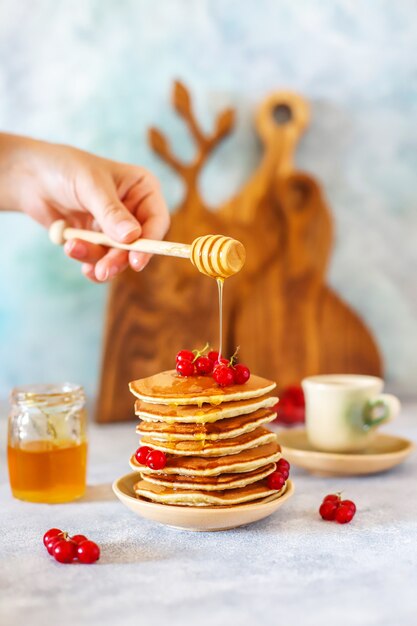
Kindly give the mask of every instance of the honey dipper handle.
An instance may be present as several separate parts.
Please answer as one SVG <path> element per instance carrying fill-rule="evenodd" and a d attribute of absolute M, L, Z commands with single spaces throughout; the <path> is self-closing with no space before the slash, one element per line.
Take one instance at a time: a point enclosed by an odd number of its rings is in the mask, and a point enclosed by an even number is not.
<path fill-rule="evenodd" d="M 57 220 L 51 226 L 49 230 L 49 235 L 52 242 L 58 245 L 62 245 L 67 240 L 74 239 L 78 239 L 96 244 L 119 249 L 136 251 L 154 254 L 186 258 L 190 258 L 191 250 L 191 246 L 186 244 L 146 239 L 139 239 L 129 244 L 123 244 L 112 239 L 103 233 L 94 231 L 72 228 L 67 226 L 64 220 Z"/>

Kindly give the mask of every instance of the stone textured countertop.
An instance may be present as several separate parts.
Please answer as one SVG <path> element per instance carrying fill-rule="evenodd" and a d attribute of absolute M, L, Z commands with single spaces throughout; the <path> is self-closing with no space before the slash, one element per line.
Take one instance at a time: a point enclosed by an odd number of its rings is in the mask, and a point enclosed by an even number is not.
<path fill-rule="evenodd" d="M 4 626 L 85 625 L 110 626 L 182 626 L 195 624 L 199 626 L 310 625 L 386 626 L 415 624 L 417 605 L 416 579 L 417 559 L 417 454 L 412 455 L 404 464 L 384 474 L 359 478 L 320 478 L 294 468 L 292 474 L 296 489 L 294 497 L 271 517 L 250 526 L 219 533 L 194 533 L 166 528 L 137 517 L 112 496 L 111 483 L 116 477 L 129 472 L 128 459 L 138 440 L 131 424 L 104 426 L 90 425 L 90 452 L 87 494 L 81 501 L 64 505 L 37 505 L 14 500 L 9 491 L 4 445 L 0 460 L 1 537 L 0 542 L 0 623 Z M 100 544 L 103 556 L 95 566 L 59 565 L 47 554 L 42 543 L 42 535 L 48 528 L 57 526 L 75 533 L 85 533 Z M 351 524 L 342 526 L 320 520 L 317 510 L 323 495 L 339 490 L 357 503 L 358 513 Z M 386 430 L 417 440 L 417 405 L 407 404 L 397 422 Z M 2 410 L 0 439 L 6 442 L 6 418 Z"/>

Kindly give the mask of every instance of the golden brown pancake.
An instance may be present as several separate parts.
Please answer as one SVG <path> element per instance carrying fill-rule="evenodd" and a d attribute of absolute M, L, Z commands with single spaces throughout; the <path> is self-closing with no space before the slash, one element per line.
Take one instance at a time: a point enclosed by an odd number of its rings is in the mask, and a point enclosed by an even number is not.
<path fill-rule="evenodd" d="M 277 441 L 277 435 L 266 428 L 260 427 L 255 430 L 237 437 L 212 441 L 212 440 L 205 441 L 203 440 L 166 441 L 152 438 L 151 436 L 144 436 L 141 440 L 141 445 L 150 446 L 152 449 L 159 450 L 168 454 L 187 456 L 217 456 L 234 455 L 244 450 L 272 442 Z"/>
<path fill-rule="evenodd" d="M 254 470 L 277 461 L 281 456 L 280 452 L 281 448 L 276 441 L 228 456 L 212 457 L 207 458 L 196 456 L 168 455 L 166 466 L 161 470 L 153 470 L 137 462 L 133 454 L 130 460 L 130 465 L 133 470 L 139 471 L 143 474 L 166 474 L 170 475 L 175 474 L 190 476 L 215 476 L 226 473 L 246 472 Z"/>
<path fill-rule="evenodd" d="M 259 410 L 249 414 L 226 419 L 211 423 L 206 424 L 184 423 L 173 423 L 149 421 L 144 421 L 139 424 L 136 429 L 137 433 L 144 436 L 150 436 L 155 439 L 172 442 L 178 440 L 204 441 L 226 439 L 244 434 L 252 431 L 264 424 L 272 421 L 276 418 L 277 414 L 267 409 L 259 409 Z"/>
<path fill-rule="evenodd" d="M 262 480 L 242 488 L 208 492 L 200 490 L 197 491 L 176 489 L 160 486 L 151 483 L 146 480 L 140 480 L 133 488 L 136 494 L 152 501 L 166 504 L 188 506 L 228 506 L 242 504 L 246 502 L 257 500 L 274 495 L 278 497 L 285 492 L 286 484 L 280 491 L 272 490 L 267 486 L 266 480 Z"/>
<path fill-rule="evenodd" d="M 216 405 L 226 402 L 244 400 L 265 395 L 276 387 L 276 383 L 254 375 L 243 385 L 233 385 L 226 387 L 220 387 L 211 376 L 201 376 L 183 377 L 177 374 L 176 370 L 170 370 L 149 377 L 133 381 L 129 385 L 131 392 L 141 400 L 148 403 L 186 405 L 193 404 L 201 406 L 205 403 Z"/>
<path fill-rule="evenodd" d="M 228 418 L 249 414 L 263 408 L 273 408 L 278 402 L 278 397 L 268 395 L 257 398 L 223 403 L 217 406 L 206 404 L 200 407 L 193 405 L 179 406 L 175 404 L 153 404 L 144 402 L 140 400 L 136 400 L 135 407 L 135 412 L 143 421 L 163 421 L 168 424 L 179 423 L 209 423 Z"/>
<path fill-rule="evenodd" d="M 147 481 L 154 484 L 177 489 L 186 489 L 210 491 L 239 488 L 243 487 L 258 481 L 266 477 L 276 469 L 276 464 L 272 463 L 256 470 L 239 474 L 224 474 L 214 477 L 205 477 L 197 476 L 189 477 L 178 475 L 165 475 L 149 474 L 144 477 Z"/>

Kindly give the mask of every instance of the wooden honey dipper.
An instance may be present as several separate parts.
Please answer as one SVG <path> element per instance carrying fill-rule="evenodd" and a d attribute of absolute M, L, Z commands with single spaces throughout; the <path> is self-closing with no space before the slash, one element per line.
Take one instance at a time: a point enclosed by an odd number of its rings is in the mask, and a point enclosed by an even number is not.
<path fill-rule="evenodd" d="M 77 239 L 108 247 L 183 258 L 189 258 L 193 264 L 201 273 L 214 278 L 227 278 L 239 272 L 245 263 L 245 248 L 240 241 L 221 235 L 207 235 L 196 238 L 190 245 L 181 243 L 143 239 L 139 239 L 129 244 L 121 243 L 113 240 L 103 233 L 99 232 L 68 227 L 65 220 L 57 220 L 49 227 L 49 237 L 54 244 L 60 245 L 64 244 L 66 240 Z"/>

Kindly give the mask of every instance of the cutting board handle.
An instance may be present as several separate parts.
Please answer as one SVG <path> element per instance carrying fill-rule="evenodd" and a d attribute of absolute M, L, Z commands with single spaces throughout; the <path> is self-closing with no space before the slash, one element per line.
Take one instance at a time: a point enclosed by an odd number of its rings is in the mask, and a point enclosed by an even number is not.
<path fill-rule="evenodd" d="M 274 161 L 279 173 L 287 174 L 293 171 L 294 167 L 293 162 L 295 149 L 300 138 L 309 122 L 310 114 L 309 107 L 306 101 L 298 95 L 288 91 L 280 91 L 271 94 L 262 102 L 256 113 L 255 122 L 258 133 L 265 147 L 266 158 Z"/>

